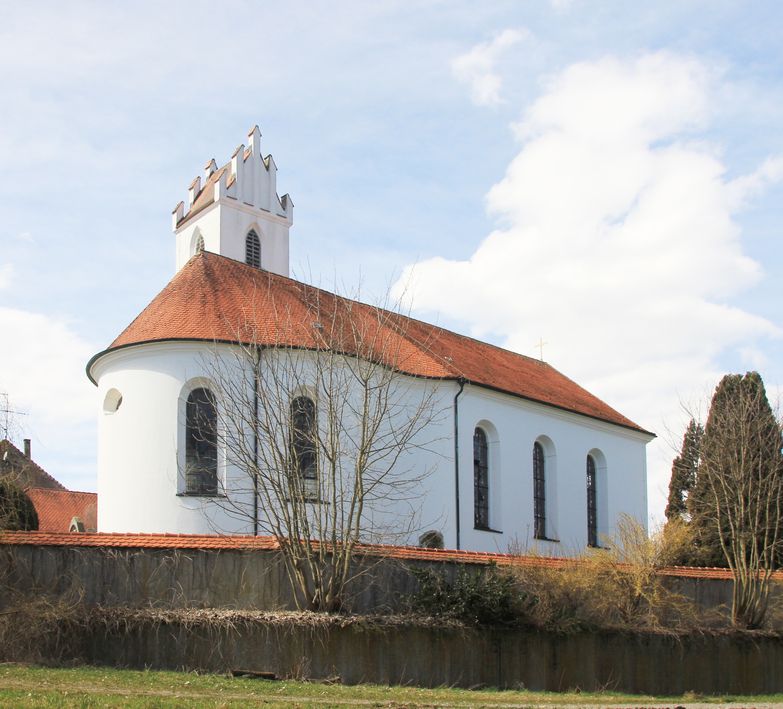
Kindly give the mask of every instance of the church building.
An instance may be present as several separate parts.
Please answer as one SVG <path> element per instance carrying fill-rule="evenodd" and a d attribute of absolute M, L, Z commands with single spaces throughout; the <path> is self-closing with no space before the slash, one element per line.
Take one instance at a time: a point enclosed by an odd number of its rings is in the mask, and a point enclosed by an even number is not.
<path fill-rule="evenodd" d="M 360 513 L 364 539 L 492 552 L 535 548 L 544 555 L 567 556 L 587 546 L 600 546 L 624 513 L 647 525 L 646 444 L 655 437 L 546 363 L 402 315 L 330 293 L 289 277 L 289 232 L 294 218 L 290 196 L 278 197 L 275 161 L 262 153 L 257 126 L 224 166 L 210 160 L 172 213 L 177 272 L 168 284 L 107 348 L 92 357 L 86 370 L 99 395 L 98 528 L 100 532 L 268 534 L 273 505 L 266 486 L 283 486 L 282 505 L 292 485 L 301 491 L 306 516 L 335 512 L 337 489 L 328 492 L 327 477 L 346 450 L 332 456 L 327 442 L 346 434 L 348 427 L 366 433 L 366 420 L 347 421 L 324 437 L 315 434 L 329 410 L 336 408 L 322 382 L 338 368 L 377 359 L 387 408 L 378 427 L 402 449 L 388 445 L 381 472 L 372 481 L 409 479 L 405 494 Z M 293 363 L 301 377 L 272 375 L 282 362 Z M 279 397 L 279 417 L 268 407 L 271 390 Z M 356 397 L 353 391 L 338 399 L 350 408 Z M 253 380 L 245 379 L 244 358 L 250 358 Z M 399 417 L 419 417 L 416 428 Z M 389 405 L 391 390 L 404 399 Z M 227 428 L 232 411 L 238 433 Z M 259 471 L 247 485 L 247 469 Z"/>

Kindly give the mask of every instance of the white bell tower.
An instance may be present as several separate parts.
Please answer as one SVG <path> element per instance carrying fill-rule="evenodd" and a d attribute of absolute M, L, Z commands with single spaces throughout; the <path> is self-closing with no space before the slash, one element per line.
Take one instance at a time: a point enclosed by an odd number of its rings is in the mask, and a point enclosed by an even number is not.
<path fill-rule="evenodd" d="M 248 146 L 239 145 L 228 163 L 219 169 L 214 159 L 210 160 L 205 167 L 203 176 L 197 176 L 189 186 L 187 206 L 181 201 L 173 212 L 173 226 L 176 242 L 176 271 L 180 270 L 190 258 L 203 249 L 286 276 L 289 276 L 289 232 L 293 219 L 293 204 L 288 194 L 278 198 L 276 183 L 277 168 L 271 155 L 262 158 L 260 145 L 261 133 L 256 125 L 249 133 Z"/>

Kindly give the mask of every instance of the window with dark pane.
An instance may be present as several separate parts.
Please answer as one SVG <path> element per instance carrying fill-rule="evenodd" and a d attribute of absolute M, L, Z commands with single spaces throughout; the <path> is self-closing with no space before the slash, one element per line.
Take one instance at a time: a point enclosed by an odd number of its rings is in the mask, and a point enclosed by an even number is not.
<path fill-rule="evenodd" d="M 588 545 L 594 547 L 598 547 L 597 520 L 596 471 L 595 459 L 590 455 L 588 455 L 586 461 L 587 489 L 587 519 Z"/>
<path fill-rule="evenodd" d="M 480 428 L 475 428 L 473 440 L 474 462 L 474 527 L 481 529 L 489 529 L 489 469 L 487 436 L 484 430 Z"/>
<path fill-rule="evenodd" d="M 545 470 L 545 463 L 543 446 L 539 442 L 535 442 L 533 449 L 533 471 L 534 493 L 534 536 L 538 539 L 546 539 L 546 493 Z"/>
<path fill-rule="evenodd" d="M 295 473 L 303 480 L 317 480 L 316 415 L 315 403 L 309 397 L 296 397 L 291 404 L 291 451 L 292 467 Z"/>
<path fill-rule="evenodd" d="M 207 388 L 197 388 L 190 392 L 186 405 L 186 431 L 185 490 L 186 494 L 205 495 L 217 495 L 217 413 L 214 395 Z"/>
<path fill-rule="evenodd" d="M 260 268 L 261 264 L 261 250 L 259 237 L 255 231 L 251 230 L 246 237 L 246 262 L 247 264 L 256 268 Z"/>

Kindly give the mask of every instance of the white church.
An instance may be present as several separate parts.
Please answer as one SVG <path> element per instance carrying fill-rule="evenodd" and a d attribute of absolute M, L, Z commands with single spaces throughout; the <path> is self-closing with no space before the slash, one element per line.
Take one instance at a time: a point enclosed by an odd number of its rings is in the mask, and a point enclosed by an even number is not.
<path fill-rule="evenodd" d="M 348 392 L 338 431 L 322 432 L 319 427 L 336 428 L 326 412 L 336 407 L 322 383 L 335 357 L 371 360 L 380 340 L 378 376 L 384 379 L 387 409 L 378 424 L 386 448 L 368 468 L 373 481 L 408 479 L 398 500 L 391 495 L 359 512 L 363 539 L 491 552 L 534 548 L 545 555 L 562 556 L 602 543 L 623 513 L 647 521 L 646 445 L 654 436 L 545 363 L 402 315 L 338 296 L 289 278 L 289 233 L 294 218 L 290 196 L 278 197 L 275 161 L 262 153 L 258 126 L 226 165 L 210 160 L 172 213 L 177 271 L 169 283 L 114 341 L 90 360 L 86 370 L 99 395 L 98 528 L 100 532 L 207 534 L 267 534 L 276 530 L 269 517 L 280 514 L 267 488 L 283 488 L 278 504 L 286 506 L 288 485 L 307 492 L 299 501 L 308 516 L 327 518 L 338 509 L 337 496 L 352 492 L 328 482 L 338 458 L 347 456 L 343 443 L 335 456 L 322 440 L 355 440 L 354 431 L 367 429 L 352 402 L 362 393 Z M 347 313 L 364 323 L 375 344 L 329 344 L 323 333 L 334 325 L 314 313 L 313 304 L 331 313 Z M 272 375 L 282 361 L 301 363 L 298 377 Z M 254 356 L 254 383 L 246 386 L 242 360 Z M 421 416 L 426 401 L 428 415 L 408 430 L 404 416 Z M 268 390 L 275 388 L 280 415 L 269 409 Z M 227 430 L 227 411 L 233 411 L 238 433 Z M 248 393 L 248 415 L 235 403 Z M 226 373 L 237 373 L 237 389 L 227 382 Z M 350 471 L 355 461 L 339 461 Z M 248 486 L 248 470 L 258 471 Z"/>

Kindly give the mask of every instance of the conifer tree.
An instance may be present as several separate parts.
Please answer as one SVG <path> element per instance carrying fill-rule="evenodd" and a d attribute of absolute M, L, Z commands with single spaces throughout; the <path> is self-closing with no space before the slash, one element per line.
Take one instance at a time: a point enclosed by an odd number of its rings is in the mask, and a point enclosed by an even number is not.
<path fill-rule="evenodd" d="M 667 520 L 685 520 L 687 509 L 686 501 L 695 483 L 700 457 L 700 447 L 703 430 L 701 424 L 691 419 L 685 432 L 679 456 L 673 461 L 672 472 L 669 488 L 668 503 L 665 512 Z"/>
<path fill-rule="evenodd" d="M 766 613 L 772 571 L 779 556 L 783 539 L 783 463 L 780 427 L 767 399 L 762 379 L 758 373 L 750 372 L 745 375 L 725 375 L 715 390 L 700 446 L 701 458 L 693 487 L 687 501 L 696 553 L 705 564 L 721 562 L 731 569 L 734 581 L 732 616 L 735 624 L 747 627 L 760 627 Z"/>
<path fill-rule="evenodd" d="M 32 502 L 25 492 L 11 480 L 5 479 L 0 479 L 0 529 L 15 531 L 22 531 L 37 530 L 39 523 L 38 517 Z"/>

